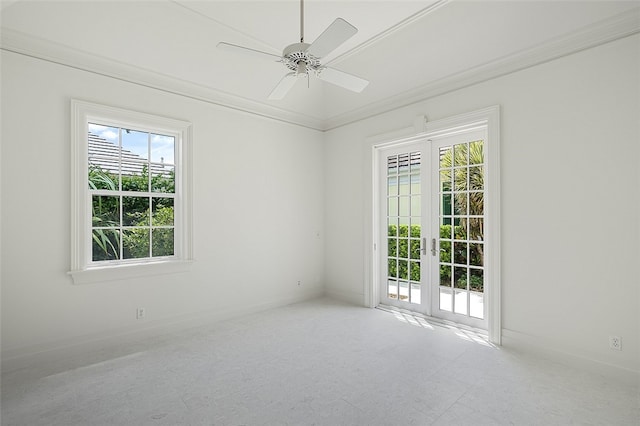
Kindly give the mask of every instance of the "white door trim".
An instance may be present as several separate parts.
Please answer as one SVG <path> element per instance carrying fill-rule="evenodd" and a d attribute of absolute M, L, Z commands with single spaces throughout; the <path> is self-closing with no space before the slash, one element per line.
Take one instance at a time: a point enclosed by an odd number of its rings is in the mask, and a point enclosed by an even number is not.
<path fill-rule="evenodd" d="M 485 208 L 486 212 L 485 229 L 486 235 L 491 235 L 491 239 L 486 242 L 486 282 L 490 283 L 486 289 L 488 336 L 490 341 L 497 345 L 501 344 L 501 322 L 500 203 L 500 107 L 496 105 L 479 110 L 431 122 L 416 119 L 413 126 L 414 134 L 410 136 L 411 127 L 384 135 L 377 135 L 367 139 L 365 145 L 365 154 L 370 160 L 364 171 L 365 175 L 364 187 L 365 201 L 364 239 L 365 249 L 364 301 L 366 306 L 375 307 L 380 301 L 379 284 L 379 256 L 376 248 L 380 246 L 380 220 L 378 210 L 379 197 L 376 184 L 379 180 L 379 152 L 381 148 L 459 133 L 480 126 L 487 126 L 487 142 L 485 146 L 485 160 L 486 164 L 485 179 L 486 184 L 485 199 Z"/>

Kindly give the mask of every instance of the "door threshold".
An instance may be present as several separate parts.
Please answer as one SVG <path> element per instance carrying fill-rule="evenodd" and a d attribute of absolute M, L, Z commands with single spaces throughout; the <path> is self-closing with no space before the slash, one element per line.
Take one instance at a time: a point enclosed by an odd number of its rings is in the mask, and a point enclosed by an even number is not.
<path fill-rule="evenodd" d="M 423 319 L 432 325 L 456 331 L 460 331 L 466 333 L 472 333 L 476 337 L 485 341 L 489 345 L 494 346 L 489 340 L 487 331 L 477 328 L 430 316 L 424 314 L 393 306 L 381 304 L 378 304 L 375 308 L 383 311 L 396 314 L 396 313 L 406 315 Z"/>

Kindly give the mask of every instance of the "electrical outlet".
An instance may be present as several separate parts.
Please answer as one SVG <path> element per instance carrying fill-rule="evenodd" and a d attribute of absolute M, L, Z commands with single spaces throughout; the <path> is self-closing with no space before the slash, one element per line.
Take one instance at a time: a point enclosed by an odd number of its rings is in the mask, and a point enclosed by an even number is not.
<path fill-rule="evenodd" d="M 612 350 L 616 350 L 620 351 L 621 349 L 621 338 L 617 336 L 610 336 L 609 339 L 609 345 Z"/>
<path fill-rule="evenodd" d="M 145 308 L 137 308 L 136 313 L 136 319 L 143 319 L 145 316 Z"/>
<path fill-rule="evenodd" d="M 297 282 L 298 287 L 299 286 L 301 286 L 301 282 L 299 279 Z"/>

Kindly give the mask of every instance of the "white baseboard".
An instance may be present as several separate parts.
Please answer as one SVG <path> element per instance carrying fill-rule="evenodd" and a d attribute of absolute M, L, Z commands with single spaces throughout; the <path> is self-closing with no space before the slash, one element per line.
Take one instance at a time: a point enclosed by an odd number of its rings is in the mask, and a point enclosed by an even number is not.
<path fill-rule="evenodd" d="M 542 338 L 511 330 L 506 329 L 502 329 L 502 346 L 519 352 L 532 353 L 545 358 L 583 367 L 592 371 L 596 371 L 604 375 L 638 385 L 640 378 L 640 366 L 637 361 L 630 360 L 630 361 L 623 360 L 621 365 L 616 365 L 598 358 L 598 355 L 592 354 L 577 353 L 569 348 L 561 346 L 554 342 Z"/>
<path fill-rule="evenodd" d="M 235 305 L 222 309 L 218 309 L 177 316 L 166 319 L 151 321 L 136 329 L 122 328 L 94 334 L 74 337 L 16 349 L 3 351 L 1 355 L 1 370 L 3 374 L 22 369 L 35 367 L 50 374 L 84 366 L 131 354 L 144 349 L 148 339 L 170 339 L 172 335 L 192 328 L 305 301 L 324 296 L 324 292 L 321 288 L 310 290 L 292 297 L 275 299 L 266 302 L 243 306 Z"/>
<path fill-rule="evenodd" d="M 348 292 L 333 288 L 325 288 L 325 295 L 330 298 L 342 301 L 351 304 L 359 306 L 366 306 L 363 294 L 359 293 L 352 292 Z"/>

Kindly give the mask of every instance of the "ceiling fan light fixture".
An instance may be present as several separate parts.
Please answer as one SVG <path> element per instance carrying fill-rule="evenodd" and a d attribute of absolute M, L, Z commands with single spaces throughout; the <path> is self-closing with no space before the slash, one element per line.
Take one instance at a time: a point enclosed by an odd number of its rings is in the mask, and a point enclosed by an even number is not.
<path fill-rule="evenodd" d="M 224 42 L 218 43 L 219 48 L 245 53 L 282 63 L 291 71 L 284 76 L 268 97 L 273 100 L 282 99 L 293 86 L 295 81 L 299 78 L 309 78 L 311 74 L 327 82 L 344 88 L 354 92 L 359 93 L 368 85 L 368 81 L 354 75 L 325 66 L 321 65 L 321 59 L 341 45 L 348 39 L 357 33 L 357 29 L 342 18 L 336 18 L 332 24 L 311 44 L 304 42 L 304 1 L 300 0 L 300 42 L 289 45 L 284 49 L 281 58 L 269 53 Z"/>
<path fill-rule="evenodd" d="M 296 74 L 299 77 L 303 77 L 307 76 L 307 63 L 303 61 L 299 61 L 297 65 Z"/>
<path fill-rule="evenodd" d="M 317 58 L 307 53 L 306 50 L 310 45 L 306 43 L 296 43 L 286 47 L 283 52 L 282 61 L 286 67 L 295 72 L 300 73 L 300 63 L 304 63 L 306 69 L 306 73 L 320 66 L 320 60 Z"/>

